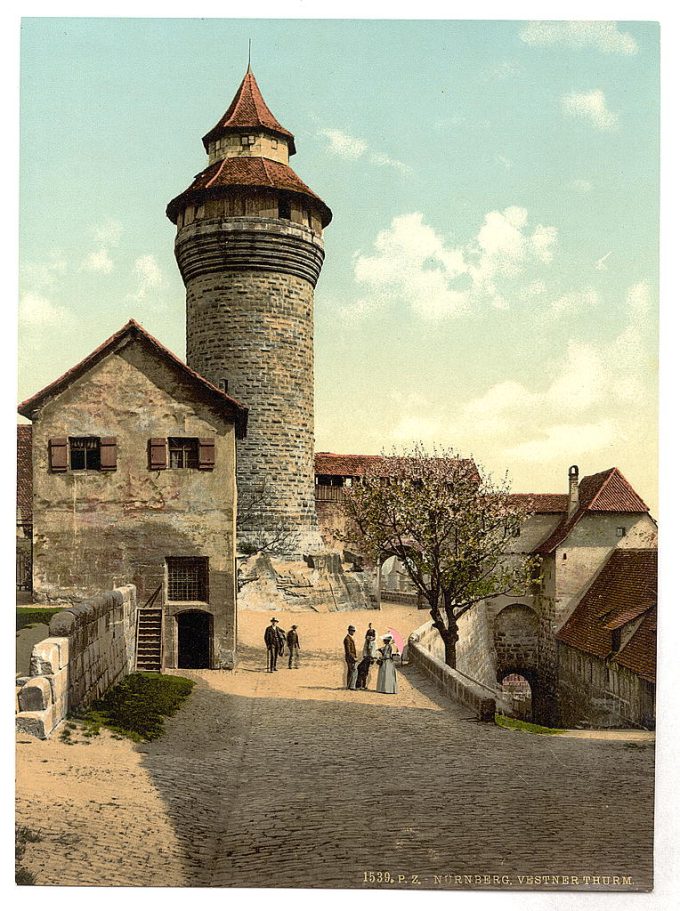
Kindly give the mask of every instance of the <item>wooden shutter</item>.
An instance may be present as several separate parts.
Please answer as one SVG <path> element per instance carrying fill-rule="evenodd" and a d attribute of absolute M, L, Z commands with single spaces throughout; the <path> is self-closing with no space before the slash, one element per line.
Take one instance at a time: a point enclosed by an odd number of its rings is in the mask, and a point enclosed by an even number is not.
<path fill-rule="evenodd" d="M 117 445 L 116 438 L 108 437 L 103 437 L 100 441 L 100 470 L 105 471 L 115 471 L 117 468 Z"/>
<path fill-rule="evenodd" d="M 149 468 L 152 470 L 162 470 L 167 468 L 167 438 L 151 438 L 149 441 Z"/>
<path fill-rule="evenodd" d="M 68 438 L 53 438 L 49 440 L 49 467 L 51 472 L 66 472 L 68 467 Z"/>
<path fill-rule="evenodd" d="M 204 470 L 213 470 L 215 465 L 215 447 L 214 438 L 201 438 L 199 441 L 199 469 Z"/>

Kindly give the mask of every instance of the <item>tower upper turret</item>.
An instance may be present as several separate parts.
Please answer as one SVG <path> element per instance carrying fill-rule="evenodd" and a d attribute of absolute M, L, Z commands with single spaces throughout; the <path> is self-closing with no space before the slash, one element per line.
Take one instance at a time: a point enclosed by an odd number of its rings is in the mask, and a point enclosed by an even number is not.
<path fill-rule="evenodd" d="M 192 184 L 168 204 L 166 215 L 180 230 L 195 221 L 220 217 L 244 217 L 276 218 L 309 228 L 319 239 L 332 217 L 330 209 L 297 175 L 289 165 L 289 157 L 295 153 L 294 136 L 279 123 L 267 106 L 249 66 L 230 106 L 218 122 L 202 139 L 209 158 L 209 165 L 196 176 Z"/>
<path fill-rule="evenodd" d="M 273 115 L 264 100 L 250 65 L 228 109 L 218 122 L 203 138 L 203 143 L 211 163 L 229 157 L 264 157 L 287 164 L 290 157 L 296 152 L 293 134 L 283 127 Z"/>

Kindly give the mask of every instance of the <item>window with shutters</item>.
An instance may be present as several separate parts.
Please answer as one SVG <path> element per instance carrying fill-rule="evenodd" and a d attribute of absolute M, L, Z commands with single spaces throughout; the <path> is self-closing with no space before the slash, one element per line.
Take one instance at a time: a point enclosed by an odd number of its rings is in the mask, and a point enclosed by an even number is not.
<path fill-rule="evenodd" d="M 205 557 L 166 557 L 167 573 L 167 601 L 193 602 L 208 602 L 208 584 L 209 560 Z"/>
<path fill-rule="evenodd" d="M 168 439 L 169 465 L 170 469 L 193 468 L 199 468 L 199 442 L 197 438 L 181 438 L 175 437 Z"/>
<path fill-rule="evenodd" d="M 100 470 L 101 466 L 101 451 L 100 438 L 96 437 L 71 437 L 69 440 L 69 447 L 70 467 L 71 471 L 92 470 Z"/>

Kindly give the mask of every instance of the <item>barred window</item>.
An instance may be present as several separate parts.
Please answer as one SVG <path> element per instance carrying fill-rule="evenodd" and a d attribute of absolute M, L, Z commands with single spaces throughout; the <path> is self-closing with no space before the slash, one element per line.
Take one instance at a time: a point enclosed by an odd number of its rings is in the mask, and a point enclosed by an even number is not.
<path fill-rule="evenodd" d="M 184 468 L 199 468 L 199 442 L 198 438 L 168 438 L 169 458 L 169 466 L 171 469 Z"/>
<path fill-rule="evenodd" d="M 70 449 L 70 467 L 72 471 L 83 470 L 99 470 L 101 466 L 101 457 L 100 438 L 96 437 L 73 437 L 69 439 Z"/>
<path fill-rule="evenodd" d="M 209 562 L 207 557 L 166 557 L 168 583 L 167 596 L 167 601 L 198 602 L 208 602 L 208 572 Z"/>

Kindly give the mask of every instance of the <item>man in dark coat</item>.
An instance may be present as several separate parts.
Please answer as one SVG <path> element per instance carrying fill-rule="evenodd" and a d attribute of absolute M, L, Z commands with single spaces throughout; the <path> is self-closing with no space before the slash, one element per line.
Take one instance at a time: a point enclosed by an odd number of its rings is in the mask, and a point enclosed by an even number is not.
<path fill-rule="evenodd" d="M 298 669 L 299 665 L 300 643 L 297 631 L 297 625 L 293 624 L 286 636 L 289 654 L 289 660 L 288 665 L 289 669 Z"/>
<path fill-rule="evenodd" d="M 356 630 L 354 626 L 350 625 L 346 636 L 343 641 L 345 660 L 347 667 L 347 672 L 346 685 L 348 689 L 356 689 L 356 681 L 357 673 L 356 668 L 357 658 L 356 645 L 352 636 Z"/>
<path fill-rule="evenodd" d="M 272 617 L 270 624 L 266 629 L 264 635 L 264 640 L 266 645 L 268 658 L 267 663 L 267 671 L 272 672 L 277 671 L 277 658 L 282 651 L 284 638 L 282 632 L 277 625 L 279 621 L 276 617 Z"/>

